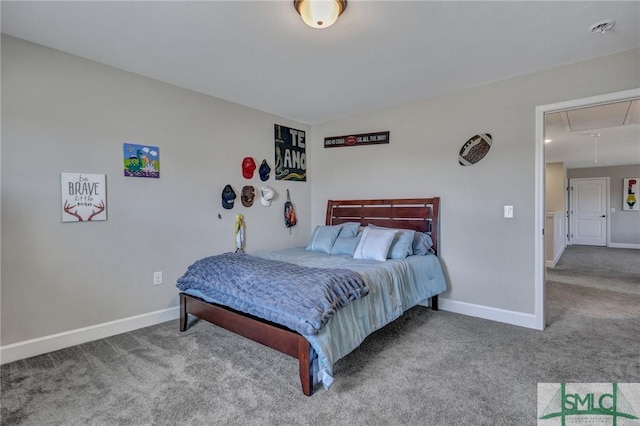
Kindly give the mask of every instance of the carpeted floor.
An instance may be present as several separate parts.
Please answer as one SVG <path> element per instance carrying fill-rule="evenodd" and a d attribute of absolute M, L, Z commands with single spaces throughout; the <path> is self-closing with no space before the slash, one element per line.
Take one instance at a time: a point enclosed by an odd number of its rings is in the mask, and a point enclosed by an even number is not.
<path fill-rule="evenodd" d="M 297 361 L 202 321 L 193 320 L 188 331 L 179 334 L 177 320 L 5 365 L 1 369 L 1 425 L 306 425 L 535 425 L 538 382 L 640 382 L 640 295 L 608 289 L 552 281 L 547 284 L 548 328 L 542 332 L 420 307 L 412 309 L 395 322 L 369 337 L 359 348 L 336 364 L 335 383 L 329 391 L 319 390 L 311 397 L 302 396 L 297 371 Z"/>
<path fill-rule="evenodd" d="M 589 246 L 581 246 L 575 245 L 567 247 L 557 265 L 553 268 L 547 268 L 547 281 L 553 281 L 625 293 L 640 294 L 640 250 Z"/>

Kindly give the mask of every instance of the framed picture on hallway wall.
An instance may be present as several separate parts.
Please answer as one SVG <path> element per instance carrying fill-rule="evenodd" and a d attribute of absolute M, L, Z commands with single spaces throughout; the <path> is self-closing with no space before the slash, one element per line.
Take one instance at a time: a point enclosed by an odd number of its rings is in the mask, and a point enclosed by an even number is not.
<path fill-rule="evenodd" d="M 625 178 L 623 184 L 623 211 L 640 211 L 640 202 L 639 198 L 640 178 Z"/>

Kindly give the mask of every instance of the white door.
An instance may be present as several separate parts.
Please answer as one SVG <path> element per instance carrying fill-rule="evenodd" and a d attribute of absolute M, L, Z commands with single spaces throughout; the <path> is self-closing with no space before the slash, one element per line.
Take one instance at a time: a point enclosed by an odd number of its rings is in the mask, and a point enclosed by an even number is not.
<path fill-rule="evenodd" d="M 607 246 L 607 194 L 608 184 L 606 179 L 602 178 L 586 178 L 584 179 L 570 179 L 570 186 L 572 190 L 570 210 L 571 219 L 571 243 L 581 245 Z"/>

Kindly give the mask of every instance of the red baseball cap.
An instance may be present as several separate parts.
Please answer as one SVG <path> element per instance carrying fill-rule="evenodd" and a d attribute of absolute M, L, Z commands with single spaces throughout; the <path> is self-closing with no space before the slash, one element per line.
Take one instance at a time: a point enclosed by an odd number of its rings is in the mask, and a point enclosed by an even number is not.
<path fill-rule="evenodd" d="M 251 179 L 256 168 L 256 164 L 253 158 L 251 157 L 245 157 L 242 162 L 242 171 L 243 177 L 247 179 Z"/>

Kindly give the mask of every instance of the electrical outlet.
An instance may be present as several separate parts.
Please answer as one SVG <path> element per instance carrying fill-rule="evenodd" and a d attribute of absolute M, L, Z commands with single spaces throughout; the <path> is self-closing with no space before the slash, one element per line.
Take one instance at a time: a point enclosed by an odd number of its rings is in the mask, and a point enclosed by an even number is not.
<path fill-rule="evenodd" d="M 162 280 L 162 272 L 160 271 L 156 272 L 154 272 L 153 279 L 153 284 L 156 285 L 161 285 L 163 281 Z"/>
<path fill-rule="evenodd" d="M 513 218 L 513 206 L 509 205 L 505 205 L 504 208 L 504 218 Z"/>

